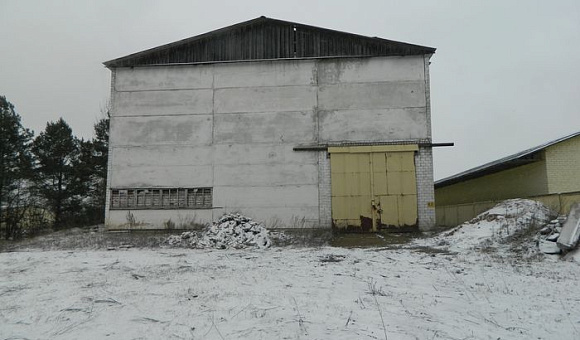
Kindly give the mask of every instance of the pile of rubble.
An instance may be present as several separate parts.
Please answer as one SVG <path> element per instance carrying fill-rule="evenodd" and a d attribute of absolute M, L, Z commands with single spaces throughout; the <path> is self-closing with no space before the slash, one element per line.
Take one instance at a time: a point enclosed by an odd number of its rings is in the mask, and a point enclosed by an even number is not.
<path fill-rule="evenodd" d="M 538 244 L 540 249 L 543 253 L 550 254 L 558 254 L 562 251 L 557 245 L 557 241 L 560 235 L 562 228 L 562 226 L 566 219 L 566 216 L 560 215 L 558 218 L 551 221 L 540 230 Z"/>
<path fill-rule="evenodd" d="M 577 247 L 580 237 L 580 202 L 571 207 L 570 212 L 566 218 L 566 216 L 562 216 L 546 225 L 540 232 L 541 236 L 539 240 L 539 246 L 541 251 L 548 254 L 558 254 L 564 251 L 569 251 L 573 250 Z"/>
<path fill-rule="evenodd" d="M 473 252 L 475 250 L 481 251 L 487 254 L 492 253 L 496 256 L 506 256 L 525 259 L 542 258 L 541 253 L 554 254 L 565 253 L 565 257 L 572 257 L 580 263 L 580 249 L 578 249 L 578 243 L 580 239 L 580 205 L 572 207 L 568 216 L 560 216 L 542 203 L 526 199 L 511 199 L 499 203 L 491 209 L 480 214 L 471 220 L 431 238 L 417 239 L 412 242 L 414 246 L 438 248 L 455 253 Z"/>
<path fill-rule="evenodd" d="M 263 249 L 271 247 L 271 241 L 267 229 L 260 223 L 252 221 L 252 219 L 240 214 L 225 214 L 216 222 L 215 222 L 200 235 L 193 231 L 183 232 L 180 236 L 172 235 L 165 241 L 170 245 L 176 246 L 183 245 L 189 246 L 195 248 L 208 248 L 227 249 L 232 248 L 237 249 L 251 247 Z"/>

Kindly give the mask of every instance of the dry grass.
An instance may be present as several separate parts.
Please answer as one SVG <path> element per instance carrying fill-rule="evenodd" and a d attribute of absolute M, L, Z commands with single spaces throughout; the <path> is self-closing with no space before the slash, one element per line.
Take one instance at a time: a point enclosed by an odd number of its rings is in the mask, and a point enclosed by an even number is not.
<path fill-rule="evenodd" d="M 92 226 L 94 227 L 76 228 L 68 229 L 49 233 L 17 241 L 4 241 L 0 243 L 0 252 L 5 252 L 29 249 L 52 250 L 99 249 L 136 248 L 152 248 L 162 246 L 165 240 L 169 235 L 168 232 L 125 232 L 121 233 L 113 232 L 105 232 L 102 226 Z"/>

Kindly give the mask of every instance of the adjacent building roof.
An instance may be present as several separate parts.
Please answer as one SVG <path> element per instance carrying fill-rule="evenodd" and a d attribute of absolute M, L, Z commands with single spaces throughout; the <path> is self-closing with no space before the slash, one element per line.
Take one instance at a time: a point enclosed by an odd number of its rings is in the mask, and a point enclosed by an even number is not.
<path fill-rule="evenodd" d="M 439 180 L 435 182 L 435 188 L 439 188 L 494 173 L 512 168 L 540 160 L 539 153 L 549 147 L 556 144 L 578 136 L 580 136 L 580 131 L 575 133 L 546 143 L 520 152 L 483 165 L 470 169 L 452 176 Z"/>
<path fill-rule="evenodd" d="M 397 56 L 434 54 L 435 48 L 416 45 L 374 37 L 370 37 L 269 18 L 263 16 L 258 18 L 164 45 L 105 62 L 107 68 L 210 62 L 275 59 L 296 58 L 362 56 Z"/>

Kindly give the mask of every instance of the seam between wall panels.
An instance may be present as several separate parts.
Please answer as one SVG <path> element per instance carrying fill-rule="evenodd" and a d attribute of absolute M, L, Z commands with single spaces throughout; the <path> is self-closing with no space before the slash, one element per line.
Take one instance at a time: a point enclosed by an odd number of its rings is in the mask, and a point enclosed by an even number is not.
<path fill-rule="evenodd" d="M 124 93 L 154 92 L 156 92 L 188 91 L 205 90 L 213 90 L 213 87 L 177 87 L 175 88 L 165 88 L 159 89 L 153 88 L 149 89 L 129 90 L 121 90 L 117 92 Z M 219 90 L 243 89 L 252 88 L 286 88 L 305 87 L 313 84 L 293 84 L 291 85 L 262 85 L 240 86 L 222 86 L 216 89 Z M 383 83 L 398 82 L 400 81 L 386 81 L 382 82 L 376 82 L 379 83 Z M 350 82 L 353 84 L 366 84 L 363 82 Z M 415 81 L 411 80 L 412 81 L 402 81 L 410 83 L 417 82 L 420 80 Z M 336 85 L 339 83 L 330 83 L 327 85 Z M 215 80 L 215 73 L 213 77 Z"/>
<path fill-rule="evenodd" d="M 212 91 L 212 95 L 211 118 L 212 120 L 211 124 L 212 128 L 211 135 L 211 148 L 215 151 L 214 146 L 215 141 L 214 137 L 215 131 L 215 72 L 215 65 L 212 65 L 211 71 L 212 73 L 212 85 L 211 87 Z M 211 162 L 211 186 L 213 192 L 215 185 L 215 152 L 212 151 Z M 215 211 L 213 208 L 211 214 L 212 222 L 216 220 Z M 215 206 L 214 200 L 216 196 L 212 194 L 212 206 Z"/>
<path fill-rule="evenodd" d="M 313 86 L 315 86 L 316 91 L 315 106 L 313 109 L 315 127 L 315 140 L 317 144 L 319 141 L 319 92 L 318 69 L 318 61 L 313 62 Z M 318 227 L 322 226 L 322 182 L 322 176 L 324 176 L 323 172 L 321 168 L 321 157 L 320 152 L 318 152 L 317 159 L 318 183 L 317 188 L 318 186 Z"/>
<path fill-rule="evenodd" d="M 317 168 L 318 172 L 318 186 L 317 184 L 318 190 L 318 225 L 321 226 L 322 224 L 322 216 L 321 211 L 322 213 L 321 197 L 322 199 L 321 192 L 321 174 L 322 176 L 320 157 L 320 152 L 318 152 L 318 158 L 317 156 L 318 164 Z"/>
<path fill-rule="evenodd" d="M 314 107 L 315 121 L 315 131 L 316 135 L 315 138 L 316 142 L 319 142 L 320 138 L 320 127 L 319 106 L 319 90 L 320 90 L 318 77 L 319 79 L 318 71 L 319 65 L 317 61 L 313 65 L 314 68 L 313 73 L 313 77 L 315 82 L 314 85 L 316 89 L 315 108 Z"/>
<path fill-rule="evenodd" d="M 426 118 L 428 126 L 427 127 L 427 136 L 430 140 L 432 137 L 431 114 L 430 95 L 430 86 L 429 63 L 429 59 L 423 54 L 424 68 L 425 93 L 426 113 L 427 117 Z"/>

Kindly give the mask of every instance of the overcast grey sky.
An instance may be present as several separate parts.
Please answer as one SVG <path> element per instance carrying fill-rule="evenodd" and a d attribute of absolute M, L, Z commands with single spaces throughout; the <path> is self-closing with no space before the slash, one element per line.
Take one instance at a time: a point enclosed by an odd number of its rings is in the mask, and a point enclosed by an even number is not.
<path fill-rule="evenodd" d="M 456 147 L 435 149 L 435 175 L 438 179 L 580 130 L 580 110 L 577 103 L 580 96 L 580 0 L 527 0 L 469 1 L 465 0 L 347 1 L 277 1 L 273 0 L 215 1 L 124 1 L 116 0 L 82 1 L 50 1 L 0 0 L 0 93 L 16 106 L 25 126 L 39 133 L 49 121 L 63 117 L 71 126 L 76 135 L 87 138 L 92 137 L 92 129 L 109 97 L 110 73 L 101 62 L 206 32 L 263 15 L 274 18 L 366 35 L 436 47 L 437 51 L 431 62 L 431 93 L 433 136 L 434 142 L 456 142 Z"/>

